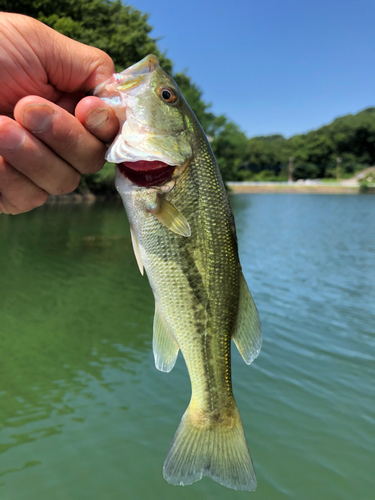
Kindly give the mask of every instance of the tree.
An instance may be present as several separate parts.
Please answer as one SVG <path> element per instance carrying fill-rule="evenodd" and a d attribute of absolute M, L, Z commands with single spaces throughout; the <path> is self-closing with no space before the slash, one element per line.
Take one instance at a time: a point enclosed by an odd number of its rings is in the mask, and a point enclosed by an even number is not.
<path fill-rule="evenodd" d="M 223 116 L 217 117 L 216 130 L 216 134 L 211 141 L 211 145 L 219 166 L 224 181 L 237 180 L 241 179 L 240 169 L 244 164 L 246 160 L 246 155 L 247 137 L 239 128 L 236 124 L 228 120 Z"/>
<path fill-rule="evenodd" d="M 255 137 L 248 140 L 248 169 L 252 172 L 259 172 L 265 170 L 273 170 L 275 174 L 284 169 L 290 156 L 294 157 L 294 178 L 299 179 L 331 177 L 336 177 L 336 161 L 339 156 L 342 160 L 341 164 L 342 176 L 347 177 L 353 175 L 356 171 L 375 164 L 375 108 L 369 108 L 354 115 L 347 115 L 336 119 L 330 124 L 305 134 L 301 134 L 285 139 L 280 136 Z"/>
<path fill-rule="evenodd" d="M 338 118 L 330 124 L 305 134 L 300 134 L 287 139 L 280 135 L 262 136 L 248 139 L 238 126 L 223 116 L 216 116 L 210 109 L 211 105 L 204 100 L 202 91 L 184 71 L 173 75 L 173 62 L 159 50 L 156 39 L 151 36 L 152 27 L 148 23 L 148 16 L 131 6 L 124 4 L 119 0 L 35 0 L 0 0 L 0 9 L 4 11 L 22 13 L 36 18 L 62 33 L 81 42 L 95 46 L 107 52 L 115 62 L 117 71 L 120 71 L 151 53 L 155 54 L 159 59 L 163 68 L 173 76 L 209 138 L 225 181 L 253 178 L 280 178 L 280 174 L 285 175 L 289 156 L 294 157 L 295 178 L 335 177 L 336 157 L 342 158 L 341 168 L 343 176 L 351 175 L 357 170 L 375 164 L 375 108 L 369 108 L 355 115 L 349 115 Z M 92 178 L 98 185 L 113 182 L 106 169 Z"/>
<path fill-rule="evenodd" d="M 33 17 L 37 19 L 63 34 L 83 43 L 97 47 L 108 53 L 114 61 L 117 71 L 121 71 L 125 68 L 137 62 L 148 54 L 152 53 L 158 56 L 163 67 L 169 73 L 172 69 L 172 62 L 158 48 L 156 40 L 149 35 L 153 28 L 148 24 L 148 15 L 143 13 L 131 6 L 122 4 L 120 0 L 61 0 L 57 2 L 53 0 L 0 0 L 0 10 L 19 13 Z"/>

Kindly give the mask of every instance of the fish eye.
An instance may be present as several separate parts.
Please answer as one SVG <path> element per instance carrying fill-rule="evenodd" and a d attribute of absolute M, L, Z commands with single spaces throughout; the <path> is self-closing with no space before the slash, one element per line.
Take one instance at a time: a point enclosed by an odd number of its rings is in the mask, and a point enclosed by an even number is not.
<path fill-rule="evenodd" d="M 176 94 L 172 89 L 168 87 L 165 87 L 161 89 L 160 94 L 163 100 L 168 103 L 173 103 L 177 100 L 177 96 Z"/>

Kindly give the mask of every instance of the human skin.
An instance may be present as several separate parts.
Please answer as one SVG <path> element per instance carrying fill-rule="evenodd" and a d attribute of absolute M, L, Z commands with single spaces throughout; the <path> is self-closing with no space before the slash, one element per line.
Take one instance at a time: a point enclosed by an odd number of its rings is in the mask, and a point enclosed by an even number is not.
<path fill-rule="evenodd" d="M 95 86 L 109 78 L 114 71 L 114 65 L 110 57 L 100 50 L 69 39 L 36 20 L 23 15 L 0 13 L 0 201 L 0 214 L 17 214 L 26 212 L 45 203 L 49 194 L 57 195 L 72 192 L 78 185 L 82 174 L 95 173 L 103 166 L 106 144 L 112 141 L 118 130 L 118 120 L 111 108 L 101 100 L 93 96 L 85 97 Z"/>

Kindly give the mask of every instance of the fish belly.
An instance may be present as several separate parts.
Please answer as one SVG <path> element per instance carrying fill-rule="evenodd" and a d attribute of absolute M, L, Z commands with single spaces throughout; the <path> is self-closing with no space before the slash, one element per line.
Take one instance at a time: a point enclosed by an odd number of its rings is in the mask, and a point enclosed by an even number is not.
<path fill-rule="evenodd" d="M 238 316 L 240 268 L 233 219 L 225 196 L 218 185 L 216 197 L 207 204 L 204 195 L 194 192 L 190 200 L 188 193 L 197 185 L 187 178 L 179 180 L 179 188 L 172 191 L 167 198 L 186 218 L 191 228 L 191 236 L 186 238 L 174 233 L 161 224 L 147 209 L 153 201 L 154 193 L 139 192 L 129 197 L 125 204 L 131 225 L 135 228 L 142 260 L 155 296 L 156 307 L 184 357 L 192 385 L 192 397 L 169 450 L 164 467 L 164 476 L 171 484 L 191 484 L 206 475 L 227 487 L 243 490 L 255 490 L 256 480 L 239 413 L 232 393 L 230 359 L 231 336 Z"/>

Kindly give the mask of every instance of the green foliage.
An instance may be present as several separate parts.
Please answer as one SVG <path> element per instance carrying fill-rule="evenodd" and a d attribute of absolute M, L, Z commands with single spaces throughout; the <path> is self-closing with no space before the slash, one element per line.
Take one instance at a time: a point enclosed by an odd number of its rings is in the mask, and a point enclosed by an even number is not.
<path fill-rule="evenodd" d="M 240 176 L 242 180 L 265 181 L 286 181 L 288 177 L 286 167 L 290 154 L 287 140 L 281 135 L 273 135 L 269 136 L 259 136 L 251 138 L 247 142 L 245 155 L 243 159 L 240 171 Z"/>
<path fill-rule="evenodd" d="M 283 169 L 275 173 L 275 171 L 273 170 L 263 170 L 258 173 L 259 174 L 254 174 L 253 178 L 251 180 L 257 181 L 268 182 L 286 182 L 288 179 L 288 177 L 286 169 Z"/>
<path fill-rule="evenodd" d="M 237 125 L 230 121 L 227 121 L 225 117 L 218 117 L 217 121 L 216 134 L 212 139 L 211 144 L 214 153 L 217 159 L 220 170 L 224 181 L 235 180 L 241 180 L 240 169 L 244 164 L 246 157 L 247 136 L 241 131 Z"/>
<path fill-rule="evenodd" d="M 87 187 L 92 193 L 105 196 L 114 194 L 116 191 L 114 182 L 115 174 L 115 165 L 112 163 L 106 162 L 102 168 L 98 173 L 86 175 L 82 178 L 81 183 L 81 187 Z"/>
<path fill-rule="evenodd" d="M 120 0 L 111 1 L 107 0 L 54 0 L 18 0 L 10 2 L 6 0 L 0 0 L 0 9 L 6 11 L 29 15 L 43 22 L 52 28 L 80 42 L 97 47 L 108 53 L 114 61 L 117 70 L 121 71 L 126 67 L 137 62 L 150 53 L 157 55 L 166 71 L 172 71 L 172 62 L 163 54 L 158 49 L 156 40 L 150 37 L 151 27 L 148 23 L 148 15 L 143 13 L 128 5 L 122 4 Z"/>
<path fill-rule="evenodd" d="M 217 116 L 210 111 L 210 104 L 204 101 L 201 90 L 184 71 L 173 75 L 186 99 L 196 115 L 208 137 L 219 164 L 224 180 L 286 180 L 288 176 L 288 164 L 290 156 L 294 158 L 294 179 L 319 178 L 336 178 L 337 157 L 341 157 L 340 170 L 341 178 L 350 177 L 363 168 L 375 164 L 375 107 L 369 108 L 357 114 L 338 118 L 330 124 L 313 131 L 286 139 L 281 135 L 261 136 L 248 139 L 238 126 L 223 116 Z M 148 23 L 148 16 L 131 6 L 124 4 L 118 0 L 37 0 L 0 0 L 0 10 L 25 14 L 36 18 L 62 33 L 81 42 L 98 47 L 110 55 L 119 71 L 138 61 L 150 53 L 157 55 L 164 69 L 173 74 L 173 62 L 159 51 L 157 40 L 150 36 L 152 28 Z M 108 188 L 113 181 L 113 168 L 106 166 L 100 173 L 86 177 L 85 184 L 95 191 Z"/>
<path fill-rule="evenodd" d="M 375 167 L 373 167 L 365 170 L 358 176 L 360 183 L 360 192 L 363 193 L 375 193 Z"/>
<path fill-rule="evenodd" d="M 275 176 L 281 175 L 285 178 L 289 157 L 293 157 L 294 161 L 293 179 L 336 178 L 336 172 L 337 158 L 341 158 L 340 170 L 342 178 L 352 177 L 357 172 L 367 166 L 375 164 L 375 108 L 369 108 L 354 115 L 347 115 L 336 119 L 330 124 L 305 134 L 296 135 L 286 140 L 280 135 L 250 138 L 248 142 L 248 154 L 246 164 L 247 176 L 254 179 L 257 172 L 268 170 L 272 170 Z"/>
<path fill-rule="evenodd" d="M 116 69 L 120 71 L 151 53 L 157 55 L 163 68 L 172 75 L 172 61 L 159 51 L 156 40 L 150 37 L 151 27 L 148 23 L 148 16 L 130 6 L 122 4 L 120 0 L 61 0 L 57 2 L 53 0 L 0 0 L 0 9 L 24 14 L 34 17 L 60 32 L 80 42 L 98 47 L 108 53 L 115 62 Z M 201 90 L 184 71 L 173 75 L 181 90 L 209 138 L 225 180 L 240 178 L 239 170 L 245 160 L 247 140 L 246 136 L 238 127 L 223 116 L 216 116 L 210 110 L 210 105 L 203 100 Z M 107 190 L 113 179 L 113 174 L 107 174 L 110 167 L 106 167 L 97 174 L 86 177 L 84 183 L 94 191 Z"/>
<path fill-rule="evenodd" d="M 277 174 L 281 169 L 283 164 L 287 162 L 289 154 L 288 153 L 287 142 L 282 135 L 273 135 L 269 136 L 261 136 L 252 138 L 248 141 L 247 150 L 247 161 L 248 169 L 254 172 L 258 172 L 265 169 L 268 170 L 273 170 Z"/>
<path fill-rule="evenodd" d="M 301 178 L 330 177 L 336 177 L 336 166 L 337 158 L 341 158 L 340 168 L 342 177 L 351 177 L 359 170 L 375 163 L 375 108 L 369 108 L 354 115 L 350 114 L 336 119 L 330 124 L 303 135 L 299 135 L 289 138 L 291 155 L 294 156 L 297 168 L 294 172 L 296 178 Z"/>
<path fill-rule="evenodd" d="M 322 177 L 321 173 L 321 169 L 316 165 L 312 163 L 306 162 L 298 162 L 294 168 L 293 173 L 293 177 L 296 179 L 315 179 L 320 178 Z"/>
<path fill-rule="evenodd" d="M 212 127 L 214 116 L 210 111 L 209 113 L 210 104 L 207 104 L 202 98 L 202 91 L 196 84 L 192 82 L 190 77 L 184 72 L 180 72 L 173 75 L 176 82 L 189 105 L 191 107 L 200 123 L 207 134 L 209 134 Z"/>

